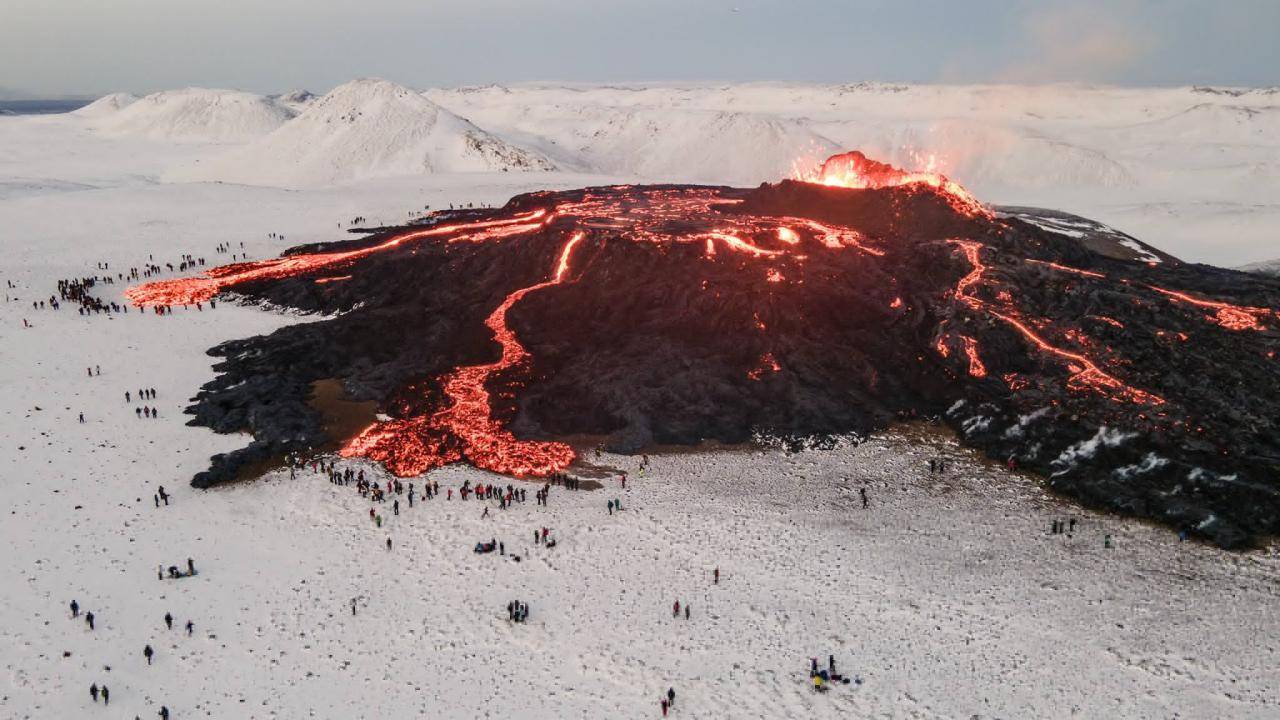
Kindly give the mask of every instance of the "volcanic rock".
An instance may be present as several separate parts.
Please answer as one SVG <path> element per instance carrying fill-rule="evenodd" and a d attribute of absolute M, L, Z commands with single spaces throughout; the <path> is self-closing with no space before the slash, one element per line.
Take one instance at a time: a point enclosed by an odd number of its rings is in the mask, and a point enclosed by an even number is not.
<path fill-rule="evenodd" d="M 1280 391 L 1276 385 L 1280 280 L 1183 262 L 1080 218 L 1020 207 L 1003 212 L 984 207 L 951 182 L 845 158 L 863 176 L 840 187 L 831 177 L 767 184 L 753 190 L 697 186 L 622 186 L 520 195 L 499 210 L 437 213 L 422 224 L 390 229 L 352 242 L 295 248 L 280 259 L 218 268 L 203 276 L 131 288 L 130 298 L 142 305 L 193 302 L 230 290 L 250 300 L 324 314 L 324 319 L 215 347 L 220 376 L 205 386 L 191 409 L 197 425 L 254 434 L 249 449 L 220 458 L 195 480 L 200 487 L 226 481 L 244 461 L 344 441 L 343 455 L 370 457 L 407 476 L 456 460 L 515 475 L 538 476 L 563 469 L 574 455 L 554 438 L 606 434 L 612 448 L 634 452 L 652 444 L 739 443 L 770 437 L 794 441 L 871 433 L 903 418 L 940 418 L 993 459 L 1042 474 L 1053 489 L 1092 505 L 1153 519 L 1236 548 L 1280 525 Z M 325 437 L 317 412 L 306 404 L 312 381 L 340 377 L 353 399 L 375 400 L 390 419 L 351 439 Z"/>

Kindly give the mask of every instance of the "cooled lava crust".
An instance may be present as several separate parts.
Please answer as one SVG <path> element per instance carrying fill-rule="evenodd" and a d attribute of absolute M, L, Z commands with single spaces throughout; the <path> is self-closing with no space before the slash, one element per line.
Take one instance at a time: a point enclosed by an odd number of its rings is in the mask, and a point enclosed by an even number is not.
<path fill-rule="evenodd" d="M 1092 505 L 1153 519 L 1236 548 L 1277 530 L 1280 506 L 1279 280 L 1178 261 L 1129 241 L 1150 263 L 1097 252 L 1098 237 L 986 208 L 944 178 L 926 179 L 891 169 L 901 182 L 784 182 L 751 189 L 696 186 L 621 186 L 519 195 L 501 209 L 436 213 L 423 224 L 383 229 L 359 240 L 294 248 L 278 259 L 227 266 L 200 276 L 133 287 L 128 296 L 139 305 L 194 303 L 228 291 L 259 303 L 317 313 L 315 320 L 213 348 L 219 374 L 195 398 L 193 424 L 254 435 L 248 448 L 216 457 L 192 482 L 202 488 L 232 479 L 245 463 L 342 441 L 342 455 L 368 457 L 407 477 L 456 461 L 515 476 L 541 477 L 569 466 L 575 453 L 557 437 L 607 435 L 610 449 L 631 453 L 655 444 L 742 443 L 770 436 L 798 446 L 841 436 L 861 437 L 906 418 L 939 417 L 994 460 L 1041 473 L 1054 489 Z M 375 400 L 387 416 L 354 438 L 326 438 L 319 414 L 307 404 L 312 381 L 339 377 L 353 399 Z"/>

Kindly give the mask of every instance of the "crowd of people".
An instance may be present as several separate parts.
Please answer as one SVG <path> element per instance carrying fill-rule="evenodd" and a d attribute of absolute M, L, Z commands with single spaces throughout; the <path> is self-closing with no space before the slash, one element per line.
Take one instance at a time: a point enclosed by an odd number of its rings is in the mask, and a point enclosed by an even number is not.
<path fill-rule="evenodd" d="M 548 484 L 555 484 L 563 486 L 567 489 L 576 490 L 582 489 L 580 479 L 567 473 L 559 472 L 561 473 L 553 473 L 547 477 Z"/>
<path fill-rule="evenodd" d="M 364 468 L 339 467 L 337 459 L 320 458 L 307 460 L 291 457 L 288 461 L 291 477 L 296 478 L 298 471 L 308 469 L 326 477 L 331 484 L 345 486 L 354 485 L 360 496 L 380 505 L 391 502 L 394 514 L 399 515 L 400 499 L 405 499 L 409 508 L 413 508 L 419 492 L 417 483 L 396 478 L 377 479 L 367 476 Z M 527 489 L 513 484 L 473 483 L 467 478 L 456 490 L 461 501 L 486 501 L 481 518 L 488 517 L 490 508 L 505 509 L 527 500 Z M 564 472 L 551 475 L 534 493 L 536 506 L 546 506 L 553 484 L 574 490 L 582 487 L 579 479 Z M 479 555 L 492 554 L 506 556 L 505 542 L 497 538 L 474 543 L 473 552 Z M 529 604 L 520 600 L 512 600 L 507 603 L 508 622 L 523 623 L 529 618 Z M 533 530 L 534 545 L 550 549 L 556 547 L 557 541 L 550 528 L 541 526 Z M 672 606 L 672 618 L 692 619 L 691 602 L 677 599 Z M 437 481 L 423 480 L 421 497 L 428 499 L 440 498 L 441 489 Z M 662 716 L 668 715 L 675 706 L 675 691 L 670 687 L 660 701 Z M 612 498 L 606 502 L 606 513 L 611 514 L 622 509 L 621 498 Z M 369 516 L 378 528 L 382 527 L 382 516 L 374 506 L 369 508 Z M 722 574 L 718 566 L 711 569 L 711 583 L 719 586 Z M 449 486 L 443 490 L 447 501 L 453 500 L 455 489 Z M 349 603 L 352 616 L 357 613 L 357 598 L 352 598 Z M 626 489 L 626 477 L 624 473 L 618 477 L 621 488 Z M 650 467 L 646 455 L 641 466 L 642 473 Z M 389 536 L 385 541 L 388 551 L 393 547 Z M 520 560 L 519 556 L 512 554 L 512 560 Z"/>
<path fill-rule="evenodd" d="M 508 618 L 510 622 L 523 623 L 528 619 L 529 608 L 528 604 L 514 599 L 507 604 Z"/>
<path fill-rule="evenodd" d="M 461 502 L 484 502 L 482 518 L 488 518 L 491 509 L 506 510 L 527 501 L 527 487 L 504 483 L 463 481 L 459 486 L 442 488 L 438 482 L 427 479 L 376 478 L 361 467 L 341 467 L 335 458 L 320 458 L 309 460 L 290 459 L 290 477 L 306 467 L 325 475 L 333 485 L 354 486 L 360 497 L 377 504 L 369 509 L 370 520 L 381 529 L 385 520 L 376 508 L 390 503 L 392 515 L 400 516 L 402 500 L 411 509 L 416 503 L 438 499 L 453 501 L 455 492 Z M 59 309 L 62 303 L 76 303 L 81 314 L 127 312 L 128 308 L 94 299 L 90 291 L 101 284 L 114 284 L 111 276 L 103 275 L 58 282 L 59 295 L 33 302 L 33 309 Z M 568 473 L 555 473 L 535 488 L 535 504 L 540 507 L 547 506 L 553 484 L 573 491 L 599 486 L 595 483 L 584 487 L 582 479 Z M 183 255 L 178 264 L 152 265 L 129 269 L 129 279 L 149 278 L 166 270 L 182 272 L 205 265 L 205 258 Z M 836 672 L 834 656 L 829 656 L 826 669 L 820 668 L 817 658 L 811 658 L 810 677 L 815 691 L 825 692 L 831 683 L 847 683 L 851 680 Z M 126 405 L 145 400 L 149 403 L 134 408 L 137 417 L 159 417 L 151 403 L 156 397 L 155 387 L 124 391 Z M 185 572 L 177 565 L 156 568 L 158 579 L 177 579 L 196 575 L 193 559 L 188 558 Z M 525 623 L 529 616 L 529 604 L 518 599 L 507 602 L 508 620 L 514 623 Z M 534 545 L 554 549 L 558 541 L 549 528 L 541 525 L 533 530 Z M 108 705 L 112 696 L 105 682 L 94 681 L 90 686 L 92 701 Z M 676 598 L 671 607 L 673 619 L 692 620 L 690 601 Z M 495 537 L 476 544 L 476 552 L 505 554 L 505 544 Z M 1076 530 L 1077 519 L 1053 520 L 1051 533 L 1071 536 Z M 951 460 L 943 456 L 928 459 L 930 475 L 948 473 Z M 675 690 L 670 687 L 659 702 L 664 717 L 675 708 Z M 168 507 L 172 498 L 162 485 L 153 496 L 155 508 Z M 605 503 L 606 514 L 613 515 L 624 507 L 616 496 Z M 155 650 L 149 642 L 142 651 L 148 666 L 157 659 Z M 638 465 L 641 478 L 651 469 L 647 454 Z M 91 632 L 95 627 L 94 612 L 83 612 L 83 618 Z M 163 620 L 168 631 L 174 630 L 175 617 L 166 611 Z M 870 505 L 866 487 L 858 488 L 863 509 Z M 73 619 L 82 617 L 80 606 L 73 600 L 70 605 Z M 721 583 L 720 567 L 715 567 L 711 576 L 713 586 Z M 219 254 L 232 253 L 230 243 L 220 243 L 216 249 Z M 89 377 L 101 376 L 100 366 L 86 367 Z M 194 621 L 187 620 L 184 627 L 188 638 L 194 634 Z M 624 472 L 618 478 L 622 491 L 627 489 L 628 477 Z M 169 717 L 169 708 L 162 706 L 158 714 L 165 720 Z M 173 308 L 157 307 L 156 313 L 168 314 Z M 351 613 L 356 614 L 357 602 L 351 599 Z M 388 552 L 393 548 L 390 536 L 385 541 Z M 270 234 L 271 239 L 283 239 L 283 235 Z M 1106 545 L 1111 548 L 1111 536 L 1106 536 Z M 98 269 L 108 270 L 104 262 Z"/>
<path fill-rule="evenodd" d="M 89 692 L 92 702 L 96 704 L 101 701 L 105 707 L 110 705 L 111 697 L 111 691 L 106 683 L 93 680 L 90 685 Z M 77 599 L 72 599 L 69 603 L 71 619 L 78 620 L 82 616 L 90 632 L 95 630 L 95 614 L 91 611 L 83 611 Z M 157 652 L 150 642 L 145 642 L 142 651 L 142 655 L 148 666 L 152 666 L 157 657 Z M 162 619 L 167 631 L 174 631 L 175 618 L 171 612 L 166 612 Z M 183 626 L 183 630 L 188 638 L 194 637 L 195 624 L 193 620 L 188 619 Z M 161 705 L 157 713 L 162 720 L 168 720 L 170 712 L 166 705 Z M 194 568 L 189 558 L 188 562 L 193 574 Z M 110 666 L 105 666 L 105 670 L 110 671 Z"/>
<path fill-rule="evenodd" d="M 836 664 L 833 655 L 829 655 L 826 669 L 820 668 L 818 658 L 810 658 L 810 678 L 815 692 L 826 692 L 831 684 L 848 684 L 852 681 L 860 686 L 862 678 L 855 678 L 851 679 L 836 672 Z"/>
<path fill-rule="evenodd" d="M 32 310 L 59 310 L 64 302 L 76 305 L 77 314 L 84 316 L 104 314 L 127 314 L 131 308 L 128 303 L 102 300 L 93 293 L 100 286 L 112 286 L 119 282 L 139 282 L 155 278 L 165 273 L 181 273 L 206 266 L 206 258 L 183 252 L 177 262 L 156 263 L 152 255 L 148 255 L 148 261 L 143 265 L 131 267 L 123 272 L 111 273 L 110 262 L 96 262 L 97 275 L 59 279 L 56 284 L 57 294 L 46 298 L 32 301 Z M 172 314 L 173 306 L 153 306 L 152 313 L 159 315 Z M 230 243 L 219 243 L 215 248 L 219 254 L 230 252 Z M 232 259 L 247 259 L 247 253 L 232 254 Z M 195 303 L 195 310 L 203 311 L 204 303 Z M 12 281 L 7 281 L 8 289 L 18 289 Z M 216 301 L 208 301 L 210 309 L 216 308 Z M 29 321 L 23 319 L 24 327 L 30 327 Z M 6 303 L 10 298 L 6 294 Z"/>
<path fill-rule="evenodd" d="M 179 579 L 193 576 L 197 574 L 192 557 L 186 560 L 186 571 L 181 570 L 178 566 L 172 565 L 167 568 L 167 575 L 169 579 Z M 159 580 L 164 580 L 166 576 L 165 569 L 162 564 L 157 567 L 157 575 Z"/>

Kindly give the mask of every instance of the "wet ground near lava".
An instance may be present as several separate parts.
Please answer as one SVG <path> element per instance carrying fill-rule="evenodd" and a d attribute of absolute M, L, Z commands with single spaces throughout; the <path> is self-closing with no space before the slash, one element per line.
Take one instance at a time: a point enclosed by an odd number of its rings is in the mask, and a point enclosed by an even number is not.
<path fill-rule="evenodd" d="M 1079 236 L 985 207 L 944 177 L 895 170 L 855 154 L 833 158 L 817 177 L 745 189 L 695 186 L 622 186 L 520 195 L 498 210 L 436 213 L 423 224 L 387 229 L 351 242 L 299 247 L 276 259 L 214 268 L 203 275 L 130 288 L 129 299 L 142 306 L 203 302 L 223 292 L 325 317 L 214 348 L 219 376 L 202 389 L 190 411 L 196 424 L 255 436 L 248 448 L 215 458 L 193 483 L 204 487 L 231 479 L 244 464 L 286 452 L 304 452 L 328 443 L 320 414 L 308 403 L 313 381 L 339 377 L 352 400 L 374 400 L 390 420 L 374 422 L 341 447 L 343 456 L 369 458 L 406 477 L 455 461 L 510 475 L 541 477 L 569 466 L 575 451 L 556 438 L 602 434 L 614 450 L 639 451 L 654 444 L 737 443 L 768 436 L 803 446 L 837 435 L 865 435 L 900 419 L 939 416 L 990 457 L 1044 474 L 1053 488 L 1090 504 L 1152 518 L 1235 548 L 1277 530 L 1280 516 L 1280 358 L 1280 281 L 1179 261 L 1145 249 L 1153 263 L 1115 258 Z"/>

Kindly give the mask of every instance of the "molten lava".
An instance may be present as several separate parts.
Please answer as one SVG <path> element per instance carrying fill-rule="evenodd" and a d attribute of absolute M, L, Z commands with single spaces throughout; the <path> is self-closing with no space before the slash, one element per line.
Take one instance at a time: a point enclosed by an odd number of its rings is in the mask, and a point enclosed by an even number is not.
<path fill-rule="evenodd" d="M 1079 238 L 1057 234 L 1002 211 L 999 218 L 950 179 L 929 171 L 904 171 L 853 153 L 833 157 L 805 178 L 747 189 L 695 186 L 618 186 L 523 194 L 497 210 L 436 213 L 423 224 L 391 229 L 345 244 L 295 248 L 281 258 L 216 267 L 200 275 L 131 287 L 126 294 L 138 306 L 200 303 L 226 291 L 324 317 L 215 349 L 226 359 L 193 408 L 199 424 L 256 437 L 250 448 L 218 457 L 197 484 L 224 482 L 243 464 L 341 441 L 343 456 L 369 458 L 404 477 L 457 461 L 521 478 L 543 476 L 569 468 L 575 451 L 557 438 L 595 434 L 615 449 L 774 437 L 803 445 L 809 438 L 875 432 L 896 418 L 942 416 L 969 444 L 1055 478 L 1055 488 L 1113 506 L 1195 526 L 1210 517 L 1255 531 L 1280 514 L 1280 502 L 1256 487 L 1280 451 L 1280 394 L 1273 390 L 1280 291 L 1263 280 L 1171 260 L 1155 267 L 1106 255 Z M 391 417 L 350 438 L 329 438 L 299 389 L 332 377 Z"/>
<path fill-rule="evenodd" d="M 1236 331 L 1247 330 L 1261 331 L 1267 328 L 1260 323 L 1261 319 L 1276 316 L 1280 318 L 1280 314 L 1265 308 L 1242 306 L 1196 298 L 1188 294 L 1148 285 L 1151 289 L 1176 301 L 1214 310 L 1214 315 L 1206 316 L 1208 320 L 1227 329 Z"/>
<path fill-rule="evenodd" d="M 568 272 L 571 254 L 586 234 L 580 231 L 573 234 L 562 247 L 552 279 L 514 291 L 488 316 L 485 323 L 501 346 L 501 357 L 495 362 L 458 369 L 444 381 L 444 391 L 452 404 L 428 417 L 417 417 L 374 424 L 348 443 L 339 453 L 344 457 L 366 457 L 382 463 L 395 474 L 404 477 L 415 476 L 435 467 L 463 460 L 478 468 L 519 477 L 544 476 L 567 468 L 575 456 L 573 449 L 560 442 L 519 441 L 493 416 L 489 393 L 484 385 L 493 374 L 516 367 L 528 358 L 528 353 L 507 325 L 507 314 L 512 306 L 530 293 L 560 283 Z"/>
<path fill-rule="evenodd" d="M 972 290 L 981 280 L 987 268 L 980 259 L 981 244 L 976 242 L 956 240 L 955 244 L 963 251 L 972 269 L 957 284 L 955 292 L 957 299 L 976 310 L 984 311 L 1008 324 L 1039 349 L 1067 361 L 1067 366 L 1072 375 L 1068 382 L 1069 386 L 1091 388 L 1118 400 L 1142 404 L 1159 405 L 1165 403 L 1163 398 L 1127 384 L 1105 372 L 1093 361 L 1082 354 L 1068 350 L 1050 343 L 1017 316 L 1017 309 L 1010 307 L 995 307 L 973 294 Z M 966 337 L 966 350 L 971 342 L 976 349 L 976 341 Z M 980 374 L 972 373 L 979 377 L 985 376 L 985 367 Z M 975 352 L 969 352 L 971 360 L 977 357 Z"/>
<path fill-rule="evenodd" d="M 905 171 L 888 164 L 868 158 L 860 151 L 852 151 L 830 157 L 815 170 L 798 172 L 796 179 L 817 184 L 857 189 L 877 189 L 901 187 L 921 187 L 942 195 L 959 213 L 975 217 L 990 217 L 990 211 L 961 185 L 939 173 L 928 170 L 916 171 Z"/>
<path fill-rule="evenodd" d="M 342 266 L 373 254 L 389 250 L 408 242 L 438 236 L 457 235 L 454 239 L 484 240 L 532 231 L 542 226 L 542 222 L 532 222 L 544 216 L 547 211 L 539 209 L 510 218 L 433 226 L 429 228 L 399 233 L 374 246 L 349 251 L 287 256 L 263 261 L 237 263 L 213 268 L 199 276 L 159 281 L 129 288 L 124 296 L 137 307 L 185 305 L 206 302 L 221 292 L 250 282 L 275 280 L 304 275 L 338 266 Z M 333 280 L 321 278 L 325 283 Z"/>

